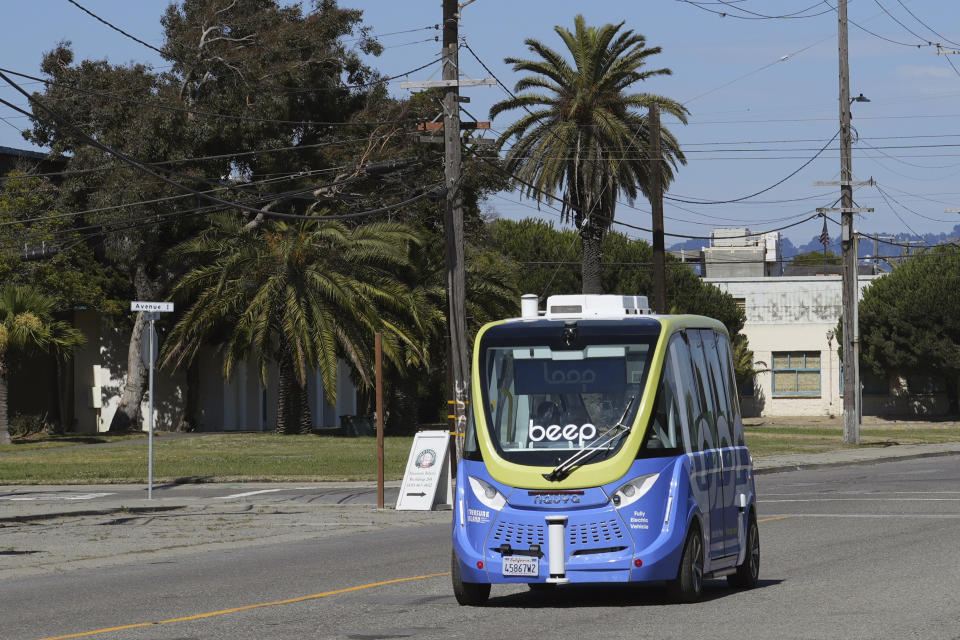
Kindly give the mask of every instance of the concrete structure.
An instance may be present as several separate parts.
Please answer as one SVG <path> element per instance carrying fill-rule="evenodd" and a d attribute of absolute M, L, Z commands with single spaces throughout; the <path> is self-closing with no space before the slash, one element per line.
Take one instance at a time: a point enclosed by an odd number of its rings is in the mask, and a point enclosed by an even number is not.
<path fill-rule="evenodd" d="M 10 413 L 40 416 L 61 420 L 68 431 L 79 433 L 107 432 L 118 405 L 125 378 L 129 328 L 117 326 L 93 310 L 76 310 L 66 319 L 85 334 L 87 343 L 73 353 L 69 361 L 59 364 L 51 357 L 36 357 L 24 364 L 10 379 Z M 278 376 L 276 367 L 269 368 L 267 384 L 263 385 L 253 364 L 239 363 L 228 382 L 222 377 L 222 357 L 214 348 L 205 348 L 198 357 L 199 369 L 199 426 L 203 431 L 268 430 L 276 427 Z M 338 385 L 336 406 L 326 403 L 323 383 L 316 372 L 307 376 L 309 400 L 314 427 L 341 427 L 341 416 L 357 414 L 357 392 L 352 382 L 349 367 L 342 361 L 338 365 Z M 168 430 L 176 427 L 184 407 L 186 391 L 186 373 L 182 371 L 171 372 L 157 369 L 155 373 L 154 425 L 157 429 Z M 148 400 L 146 396 L 141 406 L 144 431 L 147 427 Z"/>
<path fill-rule="evenodd" d="M 752 236 L 748 228 L 715 229 L 711 234 L 711 245 L 702 249 L 705 278 L 753 277 L 762 276 L 770 277 L 782 275 L 782 260 L 781 237 L 778 231 Z"/>
<path fill-rule="evenodd" d="M 753 395 L 744 395 L 743 402 L 746 415 L 831 415 L 842 412 L 839 349 L 834 332 L 841 314 L 841 280 L 839 276 L 801 276 L 797 277 L 770 277 L 706 278 L 706 282 L 731 295 L 745 311 L 746 321 L 743 331 L 754 354 L 754 365 L 760 372 L 757 377 Z M 874 278 L 883 276 L 869 276 L 860 278 L 861 292 Z"/>
<path fill-rule="evenodd" d="M 72 395 L 72 432 L 102 432 L 107 430 L 119 403 L 126 372 L 126 357 L 129 340 L 129 329 L 114 327 L 94 310 L 74 311 L 73 324 L 87 336 L 87 344 L 73 354 L 71 380 L 64 382 L 65 391 Z M 236 367 L 229 381 L 223 379 L 221 355 L 212 348 L 207 348 L 198 356 L 199 368 L 200 428 L 205 431 L 262 430 L 273 429 L 276 423 L 278 373 L 275 366 L 269 369 L 266 387 L 261 383 L 257 369 L 253 364 L 241 363 Z M 335 406 L 326 403 L 323 384 L 318 373 L 308 375 L 307 385 L 314 427 L 341 427 L 340 417 L 357 413 L 357 394 L 351 380 L 349 367 L 341 361 L 338 366 L 337 402 Z M 186 389 L 186 373 L 155 370 L 154 424 L 156 429 L 171 429 L 175 427 L 183 408 Z M 147 416 L 148 404 L 146 397 L 141 407 L 141 415 Z"/>
<path fill-rule="evenodd" d="M 842 390 L 840 346 L 834 332 L 839 323 L 842 304 L 841 279 L 839 275 L 822 276 L 745 277 L 739 278 L 705 278 L 706 282 L 731 295 L 745 311 L 746 321 L 743 331 L 754 354 L 754 366 L 759 371 L 752 392 L 741 395 L 745 415 L 761 416 L 842 415 Z M 927 377 L 907 378 L 878 376 L 867 368 L 861 368 L 862 410 L 864 415 L 893 416 L 932 416 L 945 414 L 949 406 L 941 381 Z M 871 283 L 885 275 L 859 275 L 860 297 Z"/>

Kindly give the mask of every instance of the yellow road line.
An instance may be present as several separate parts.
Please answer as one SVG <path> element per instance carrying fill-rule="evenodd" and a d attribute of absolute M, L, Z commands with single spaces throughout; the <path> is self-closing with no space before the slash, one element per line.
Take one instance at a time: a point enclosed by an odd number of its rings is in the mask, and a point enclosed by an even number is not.
<path fill-rule="evenodd" d="M 780 516 L 770 517 L 768 518 L 760 519 L 756 522 L 760 523 L 774 521 L 794 517 L 790 515 L 782 515 Z"/>
<path fill-rule="evenodd" d="M 63 640 L 84 637 L 116 631 L 155 625 L 175 623 L 202 619 L 264 607 L 290 604 L 383 586 L 387 585 L 450 575 L 450 572 L 443 572 L 418 576 L 399 578 L 356 586 L 277 601 L 247 605 L 239 607 L 152 622 L 143 622 L 45 638 L 40 640 Z"/>

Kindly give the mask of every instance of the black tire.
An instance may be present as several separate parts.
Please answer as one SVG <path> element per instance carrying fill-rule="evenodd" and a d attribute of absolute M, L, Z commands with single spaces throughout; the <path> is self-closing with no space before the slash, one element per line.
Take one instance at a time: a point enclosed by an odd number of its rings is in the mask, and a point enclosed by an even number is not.
<path fill-rule="evenodd" d="M 488 583 L 475 583 L 463 582 L 459 566 L 459 561 L 454 550 L 452 552 L 452 565 L 451 572 L 453 589 L 456 600 L 460 605 L 469 606 L 480 606 L 486 603 L 490 595 L 491 585 Z"/>
<path fill-rule="evenodd" d="M 760 545 L 759 540 L 759 532 L 755 514 L 751 511 L 748 519 L 746 541 L 746 553 L 743 563 L 737 567 L 736 573 L 727 576 L 728 584 L 732 587 L 744 589 L 751 589 L 757 586 L 759 579 Z"/>
<path fill-rule="evenodd" d="M 680 564 L 676 578 L 667 582 L 667 592 L 671 599 L 680 603 L 689 603 L 697 600 L 701 597 L 703 582 L 704 552 L 702 537 L 699 527 L 695 525 L 691 529 L 685 542 Z"/>

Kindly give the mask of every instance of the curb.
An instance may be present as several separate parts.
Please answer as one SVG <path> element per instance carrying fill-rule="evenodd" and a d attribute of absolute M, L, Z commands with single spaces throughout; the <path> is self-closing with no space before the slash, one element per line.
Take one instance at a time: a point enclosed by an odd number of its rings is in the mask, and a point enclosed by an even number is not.
<path fill-rule="evenodd" d="M 759 475 L 833 467 L 848 466 L 856 466 L 935 457 L 953 456 L 960 455 L 960 451 L 936 451 L 912 454 L 885 456 L 874 458 L 844 461 L 800 463 L 780 465 L 753 470 L 754 475 Z"/>

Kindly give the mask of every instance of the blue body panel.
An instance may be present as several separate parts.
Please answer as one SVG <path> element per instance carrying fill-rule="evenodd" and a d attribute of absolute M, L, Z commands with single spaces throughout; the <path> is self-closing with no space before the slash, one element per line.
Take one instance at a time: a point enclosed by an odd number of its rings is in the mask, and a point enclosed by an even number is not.
<path fill-rule="evenodd" d="M 710 468 L 710 461 L 719 459 L 718 452 L 636 460 L 622 479 L 605 486 L 554 492 L 513 488 L 493 481 L 482 462 L 460 460 L 453 524 L 453 543 L 464 582 L 487 583 L 514 583 L 545 582 L 549 576 L 549 553 L 547 516 L 565 515 L 564 542 L 566 578 L 571 582 L 661 581 L 675 578 L 687 533 L 694 520 L 706 534 L 712 527 L 722 534 L 716 542 L 722 549 L 729 538 L 721 533 L 745 529 L 746 514 L 753 499 L 753 480 L 746 449 L 725 450 L 724 454 L 746 465 L 739 464 L 721 474 Z M 749 498 L 748 507 L 737 514 L 737 521 L 710 527 L 711 496 L 707 479 L 712 475 L 718 483 L 720 474 L 737 481 L 727 486 L 731 505 L 735 494 L 744 493 Z M 502 558 L 509 544 L 509 555 L 536 555 L 540 558 L 538 578 L 504 576 Z M 639 499 L 618 508 L 611 499 L 617 489 L 630 479 L 659 473 L 655 482 Z M 484 505 L 473 492 L 468 477 L 478 478 L 498 490 L 507 500 L 500 510 Z M 724 510 L 715 508 L 728 500 L 715 499 L 713 519 L 723 518 Z M 634 566 L 638 558 L 642 566 Z"/>

